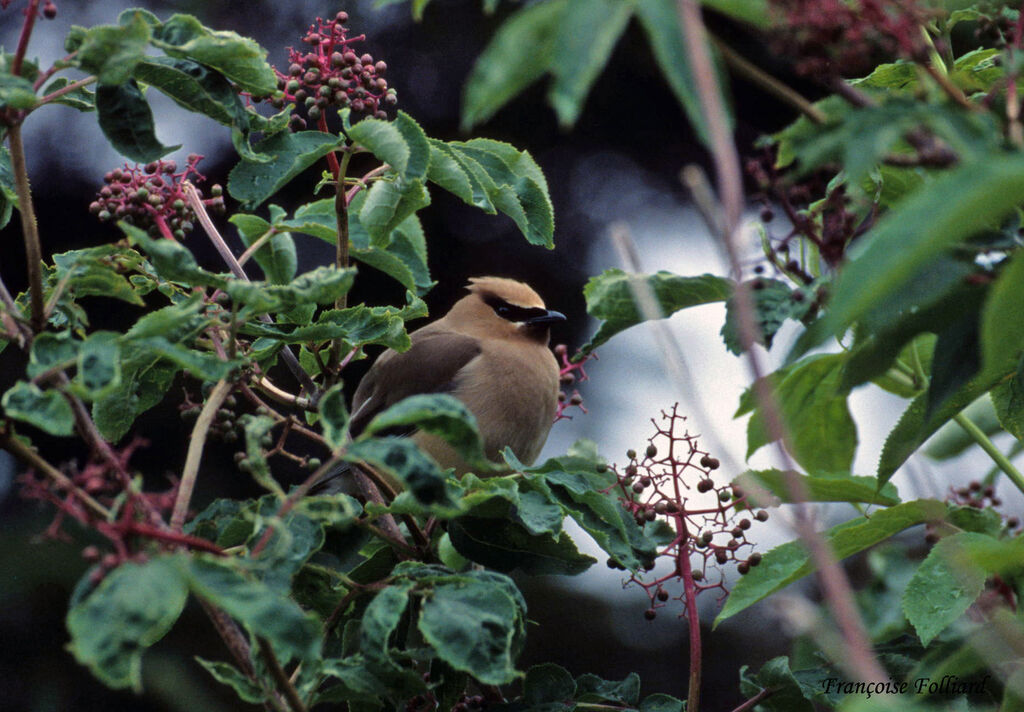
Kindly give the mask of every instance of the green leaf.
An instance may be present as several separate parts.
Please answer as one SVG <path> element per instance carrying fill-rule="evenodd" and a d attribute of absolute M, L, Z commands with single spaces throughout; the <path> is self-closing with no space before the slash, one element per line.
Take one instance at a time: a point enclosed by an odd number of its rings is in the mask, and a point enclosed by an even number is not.
<path fill-rule="evenodd" d="M 360 440 L 351 444 L 346 451 L 346 460 L 353 462 L 365 461 L 379 469 L 409 490 L 417 500 L 426 505 L 438 504 L 444 506 L 453 506 L 446 484 L 446 478 L 437 463 L 417 447 L 411 440 L 401 437 L 386 437 Z"/>
<path fill-rule="evenodd" d="M 1024 440 L 1024 373 L 1019 368 L 1012 378 L 996 387 L 991 391 L 992 400 L 1000 426 L 1019 440 Z"/>
<path fill-rule="evenodd" d="M 912 401 L 886 439 L 879 461 L 877 473 L 879 482 L 883 484 L 888 481 L 899 467 L 942 425 L 987 391 L 1002 381 L 1011 377 L 1015 370 L 1012 366 L 1005 373 L 988 376 L 981 374 L 970 381 L 932 413 L 928 411 L 928 393 L 920 395 Z"/>
<path fill-rule="evenodd" d="M 453 142 L 449 144 L 463 159 L 464 163 L 483 187 L 489 200 L 497 210 L 511 217 L 528 241 L 532 244 L 553 248 L 554 218 L 553 209 L 546 180 L 539 166 L 528 152 L 518 150 L 509 144 L 487 139 L 474 139 L 463 143 Z"/>
<path fill-rule="evenodd" d="M 162 238 L 153 238 L 137 227 L 122 221 L 117 224 L 127 236 L 133 245 L 141 246 L 149 257 L 157 274 L 168 281 L 177 282 L 190 286 L 213 286 L 224 289 L 228 281 L 223 277 L 208 271 L 199 266 L 190 250 L 180 243 Z"/>
<path fill-rule="evenodd" d="M 732 481 L 751 498 L 755 497 L 759 488 L 766 490 L 783 502 L 790 503 L 797 501 L 790 492 L 788 483 L 794 479 L 801 484 L 803 498 L 798 501 L 841 502 L 853 502 L 891 506 L 901 503 L 895 485 L 888 483 L 879 490 L 875 478 L 851 476 L 847 473 L 816 473 L 812 476 L 792 471 L 788 473 L 777 469 L 747 471 Z M 770 502 L 757 501 L 758 506 L 771 506 Z"/>
<path fill-rule="evenodd" d="M 585 3 L 568 3 L 558 26 L 559 36 L 553 47 L 550 68 L 553 77 L 547 96 L 548 101 L 557 114 L 561 126 L 567 129 L 576 123 L 588 93 L 610 58 L 613 48 L 624 31 L 633 11 L 633 2 L 619 0 L 593 0 Z"/>
<path fill-rule="evenodd" d="M 5 392 L 0 402 L 6 416 L 28 423 L 52 435 L 59 436 L 70 436 L 74 434 L 74 418 L 71 407 L 65 398 L 55 390 L 42 390 L 35 384 L 19 381 Z"/>
<path fill-rule="evenodd" d="M 151 337 L 144 339 L 138 339 L 132 344 L 146 349 L 152 354 L 160 357 L 187 371 L 201 380 L 216 381 L 226 378 L 242 365 L 242 361 L 238 359 L 230 360 L 223 360 L 215 354 L 202 352 L 170 341 L 162 337 Z"/>
<path fill-rule="evenodd" d="M 1000 373 L 1005 371 L 1007 364 L 1018 362 L 1024 352 L 1024 321 L 1021 317 L 1024 311 L 1024 249 L 1018 249 L 1009 260 L 990 290 L 981 312 L 980 327 L 982 370 L 987 373 Z"/>
<path fill-rule="evenodd" d="M 439 657 L 455 669 L 467 672 L 483 684 L 499 685 L 511 682 L 518 674 L 514 666 L 517 640 L 525 610 L 518 605 L 521 599 L 510 597 L 506 585 L 499 585 L 487 578 L 470 575 L 454 577 L 452 582 L 435 586 L 423 599 L 417 626 L 424 638 L 435 650 Z"/>
<path fill-rule="evenodd" d="M 783 281 L 771 279 L 759 278 L 746 283 L 753 306 L 755 322 L 758 328 L 758 342 L 770 350 L 775 335 L 783 325 L 787 319 L 802 319 L 807 313 L 814 301 L 813 288 L 795 289 Z M 726 301 L 726 319 L 721 330 L 721 334 L 728 350 L 737 355 L 741 355 L 743 350 L 739 326 L 739 315 L 735 294 Z"/>
<path fill-rule="evenodd" d="M 283 131 L 265 138 L 254 147 L 254 151 L 273 156 L 273 160 L 265 162 L 243 160 L 230 171 L 228 182 L 228 189 L 231 195 L 244 203 L 245 209 L 253 209 L 262 203 L 322 157 L 341 146 L 345 140 L 319 131 L 302 131 L 294 133 Z"/>
<path fill-rule="evenodd" d="M 647 36 L 659 67 L 702 142 L 709 145 L 709 132 L 702 112 L 695 73 L 690 63 L 688 50 L 684 42 L 680 19 L 675 2 L 668 0 L 638 0 L 636 10 L 638 18 Z M 733 120 L 727 99 L 721 92 L 721 87 L 727 86 L 727 82 L 715 81 L 715 91 L 720 93 L 720 102 L 727 112 L 728 129 L 731 133 Z M 708 46 L 707 50 L 714 57 L 714 51 Z"/>
<path fill-rule="evenodd" d="M 125 83 L 129 80 L 137 63 L 143 60 L 151 38 L 151 28 L 139 12 L 122 17 L 123 23 L 119 25 L 102 25 L 93 27 L 87 30 L 75 58 L 82 69 L 88 73 L 97 75 L 100 87 L 115 86 Z"/>
<path fill-rule="evenodd" d="M 96 90 L 96 104 L 99 124 L 104 134 L 116 150 L 130 159 L 140 163 L 147 163 L 158 159 L 179 148 L 181 145 L 168 147 L 161 144 L 156 137 L 152 112 L 142 92 L 132 78 L 127 82 L 115 85 L 101 85 Z"/>
<path fill-rule="evenodd" d="M 786 445 L 797 462 L 810 472 L 841 472 L 850 470 L 857 445 L 857 431 L 847 403 L 847 394 L 840 387 L 846 354 L 825 354 L 810 357 L 790 366 L 773 385 L 783 423 L 789 436 Z M 762 446 L 772 441 L 764 421 L 764 414 L 759 405 L 748 423 L 747 459 Z"/>
<path fill-rule="evenodd" d="M 351 267 L 342 269 L 330 265 L 321 266 L 300 275 L 287 284 L 268 284 L 260 282 L 249 282 L 235 279 L 227 280 L 222 289 L 235 301 L 246 306 L 253 313 L 275 312 L 292 309 L 309 303 L 330 304 L 349 292 L 357 270 Z"/>
<path fill-rule="evenodd" d="M 17 196 L 13 171 L 9 149 L 5 146 L 0 145 L 0 229 L 8 224 L 13 213 L 13 209 L 17 206 Z"/>
<path fill-rule="evenodd" d="M 588 569 L 596 560 L 590 556 L 580 553 L 567 533 L 533 535 L 520 523 L 509 520 L 463 516 L 449 522 L 449 535 L 454 546 L 460 554 L 480 564 L 499 571 L 511 571 L 518 569 L 533 575 L 557 574 L 562 575 L 576 575 Z"/>
<path fill-rule="evenodd" d="M 138 306 L 144 305 L 139 288 L 131 283 L 124 274 L 118 273 L 118 267 L 142 271 L 144 260 L 138 252 L 129 248 L 112 245 L 102 245 L 96 247 L 70 251 L 53 255 L 54 264 L 56 268 L 55 277 L 58 282 L 64 281 L 65 286 L 75 297 L 98 296 L 113 298 Z"/>
<path fill-rule="evenodd" d="M 365 148 L 382 162 L 389 164 L 396 173 L 407 181 L 421 181 L 426 177 L 431 155 L 430 145 L 426 136 L 421 127 L 406 112 L 398 111 L 394 120 L 388 121 L 370 118 L 364 118 L 349 129 L 348 134 L 356 145 Z"/>
<path fill-rule="evenodd" d="M 389 639 L 401 621 L 409 600 L 409 594 L 415 585 L 412 581 L 402 580 L 386 587 L 375 595 L 363 614 L 360 629 L 360 651 L 374 660 L 390 660 Z"/>
<path fill-rule="evenodd" d="M 740 690 L 745 697 L 753 697 L 765 689 L 770 689 L 773 693 L 757 706 L 771 712 L 813 712 L 815 708 L 810 701 L 820 694 L 821 685 L 815 687 L 801 681 L 794 675 L 788 657 L 780 656 L 770 660 L 763 665 L 756 676 L 750 674 L 745 664 L 740 671 Z"/>
<path fill-rule="evenodd" d="M 738 580 L 714 622 L 715 626 L 791 583 L 813 572 L 817 568 L 801 541 L 793 541 L 774 548 L 763 556 L 760 564 Z M 914 525 L 943 518 L 946 508 L 943 503 L 933 500 L 914 500 L 873 513 L 870 518 L 859 518 L 840 524 L 824 532 L 824 537 L 840 561 Z"/>
<path fill-rule="evenodd" d="M 224 125 L 248 128 L 248 116 L 243 103 L 237 92 L 222 75 L 192 60 L 163 57 L 144 58 L 135 66 L 133 75 L 136 80 L 158 89 L 188 111 L 205 115 Z"/>
<path fill-rule="evenodd" d="M 76 359 L 80 344 L 73 339 L 70 332 L 65 331 L 60 333 L 44 332 L 33 340 L 29 355 L 29 363 L 26 369 L 26 374 L 29 378 L 34 379 L 53 368 L 65 368 L 71 365 Z"/>
<path fill-rule="evenodd" d="M 295 602 L 261 582 L 248 578 L 229 561 L 198 555 L 176 561 L 179 570 L 195 594 L 221 609 L 234 618 L 253 634 L 266 638 L 273 646 L 276 653 L 283 658 L 282 662 L 296 658 L 306 660 L 318 656 L 320 647 L 320 625 L 316 619 L 303 612 Z"/>
<path fill-rule="evenodd" d="M 24 77 L 7 74 L 0 74 L 0 109 L 27 110 L 33 108 L 38 102 L 38 98 L 35 93 L 33 83 Z"/>
<path fill-rule="evenodd" d="M 266 490 L 280 498 L 284 498 L 284 491 L 272 475 L 267 460 L 266 449 L 264 441 L 276 423 L 270 416 L 250 414 L 246 413 L 237 420 L 244 430 L 246 459 L 243 460 L 245 468 L 257 483 Z"/>
<path fill-rule="evenodd" d="M 274 284 L 286 284 L 294 278 L 297 268 L 297 254 L 294 240 L 288 232 L 276 232 L 253 253 L 254 259 L 263 271 L 268 281 Z M 236 226 L 246 247 L 250 247 L 274 228 L 270 223 L 257 216 L 239 213 L 232 216 L 228 220 Z"/>
<path fill-rule="evenodd" d="M 162 638 L 179 618 L 187 599 L 188 590 L 184 580 L 178 571 L 175 557 L 158 557 L 141 564 L 131 562 L 123 564 L 107 574 L 97 587 L 85 599 L 72 606 L 67 617 L 67 625 L 71 638 L 69 649 L 79 662 L 89 667 L 104 684 L 116 689 L 131 687 L 141 694 L 141 658 L 144 651 Z"/>
<path fill-rule="evenodd" d="M 672 696 L 660 693 L 655 693 L 643 699 L 639 707 L 639 712 L 684 712 L 685 708 L 685 703 L 681 700 Z"/>
<path fill-rule="evenodd" d="M 972 543 L 983 544 L 994 540 L 988 536 L 971 532 L 960 532 L 940 540 L 932 549 L 918 568 L 908 585 L 903 597 L 903 610 L 921 640 L 922 645 L 926 646 L 944 629 L 963 615 L 984 589 L 986 574 L 969 557 L 965 547 Z"/>
<path fill-rule="evenodd" d="M 349 415 L 346 405 L 343 384 L 339 383 L 323 394 L 318 403 L 319 412 L 323 428 L 323 434 L 329 445 L 333 450 L 344 444 L 347 434 Z"/>
<path fill-rule="evenodd" d="M 377 180 L 367 193 L 358 214 L 359 222 L 369 235 L 371 247 L 386 248 L 393 231 L 404 221 L 422 208 L 430 204 L 430 195 L 420 180 L 406 180 L 399 176 L 392 180 Z"/>
<path fill-rule="evenodd" d="M 517 11 L 503 23 L 489 44 L 478 57 L 464 88 L 460 123 L 463 132 L 485 122 L 513 98 L 541 77 L 549 69 L 563 16 L 570 3 L 566 0 L 552 0 L 527 6 Z"/>
<path fill-rule="evenodd" d="M 95 93 L 86 87 L 82 86 L 72 91 L 50 100 L 46 103 L 61 104 L 83 112 L 95 111 Z M 68 77 L 57 77 L 42 90 L 42 95 L 47 96 L 63 89 L 73 83 Z"/>
<path fill-rule="evenodd" d="M 91 334 L 82 344 L 77 355 L 77 371 L 73 384 L 80 389 L 84 396 L 89 400 L 104 396 L 120 385 L 121 377 L 120 359 L 121 355 L 119 339 L 121 335 L 115 332 L 99 331 Z"/>
<path fill-rule="evenodd" d="M 199 656 L 195 656 L 196 661 L 219 682 L 232 688 L 242 701 L 261 705 L 267 698 L 266 692 L 258 685 L 247 677 L 233 665 L 224 662 L 207 660 Z"/>
<path fill-rule="evenodd" d="M 153 45 L 162 49 L 170 56 L 185 59 L 190 59 L 216 70 L 233 82 L 241 89 L 259 97 L 272 94 L 277 88 L 276 76 L 266 60 L 267 51 L 253 40 L 231 31 L 213 31 L 205 27 L 193 16 L 184 14 L 175 14 L 170 19 L 154 30 Z"/>
<path fill-rule="evenodd" d="M 735 19 L 747 22 L 758 27 L 764 28 L 768 26 L 770 22 L 767 0 L 702 0 L 702 5 Z"/>
<path fill-rule="evenodd" d="M 418 304 L 414 303 L 402 311 L 392 307 L 369 307 L 362 305 L 341 310 L 325 310 L 311 325 L 294 327 L 282 324 L 273 325 L 253 322 L 246 324 L 242 329 L 243 333 L 288 343 L 299 343 L 322 342 L 334 339 L 342 339 L 344 350 L 358 346 L 370 344 L 380 344 L 399 351 L 407 350 L 411 343 L 405 329 L 405 319 L 421 315 L 416 311 Z"/>
<path fill-rule="evenodd" d="M 547 663 L 531 667 L 526 673 L 523 683 L 523 701 L 532 707 L 546 703 L 563 702 L 575 698 L 576 684 L 571 674 L 564 668 L 558 665 Z"/>
<path fill-rule="evenodd" d="M 930 458 L 937 460 L 942 460 L 957 456 L 977 442 L 958 423 L 950 422 L 942 426 L 929 441 L 924 453 Z M 991 436 L 1000 431 L 1001 427 L 994 405 L 996 390 L 992 390 L 992 399 L 984 395 L 969 405 L 963 411 L 964 415 L 977 425 L 987 436 Z"/>
<path fill-rule="evenodd" d="M 631 673 L 621 681 L 605 680 L 591 673 L 586 673 L 576 678 L 577 694 L 577 701 L 582 702 L 612 702 L 631 707 L 635 707 L 639 699 L 640 679 L 636 673 Z"/>
<path fill-rule="evenodd" d="M 588 314 L 603 321 L 597 332 L 582 348 L 583 353 L 589 353 L 607 341 L 616 334 L 649 318 L 662 318 L 688 307 L 727 300 L 732 293 L 733 288 L 731 280 L 707 274 L 697 277 L 682 277 L 662 270 L 652 275 L 630 274 L 618 269 L 610 269 L 597 276 L 591 277 L 584 289 Z M 657 316 L 646 314 L 638 305 L 646 295 L 652 295 Z"/>
<path fill-rule="evenodd" d="M 1017 154 L 988 156 L 983 160 L 964 163 L 933 180 L 927 190 L 914 192 L 879 220 L 876 227 L 858 240 L 848 253 L 849 260 L 838 276 L 828 310 L 813 338 L 801 339 L 790 355 L 791 360 L 831 335 L 839 335 L 854 321 L 885 302 L 899 299 L 900 292 L 924 264 L 942 250 L 996 225 L 1024 201 L 1024 157 Z M 929 230 L 907 231 L 907 225 L 929 225 Z"/>
<path fill-rule="evenodd" d="M 421 394 L 408 397 L 375 416 L 365 429 L 365 435 L 383 434 L 392 429 L 403 430 L 413 428 L 427 432 L 440 437 L 453 447 L 463 459 L 477 467 L 488 467 L 482 441 L 476 426 L 476 418 L 462 402 L 447 394 Z"/>

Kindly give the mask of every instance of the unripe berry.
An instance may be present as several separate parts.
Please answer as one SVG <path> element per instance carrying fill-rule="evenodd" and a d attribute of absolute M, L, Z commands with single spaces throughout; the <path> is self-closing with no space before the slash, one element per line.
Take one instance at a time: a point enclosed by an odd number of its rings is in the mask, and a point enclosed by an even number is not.
<path fill-rule="evenodd" d="M 657 447 L 651 444 L 646 447 L 646 456 L 651 459 L 657 455 Z"/>
<path fill-rule="evenodd" d="M 654 609 L 649 609 L 644 612 L 644 616 L 647 621 L 652 621 L 656 618 L 657 614 Z"/>
<path fill-rule="evenodd" d="M 763 522 L 768 520 L 769 516 L 768 512 L 764 510 L 759 510 L 754 516 L 758 521 Z"/>

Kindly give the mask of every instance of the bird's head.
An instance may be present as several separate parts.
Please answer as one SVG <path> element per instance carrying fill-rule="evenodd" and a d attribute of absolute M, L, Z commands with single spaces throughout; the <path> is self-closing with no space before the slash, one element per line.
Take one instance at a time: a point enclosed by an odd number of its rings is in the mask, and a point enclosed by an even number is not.
<path fill-rule="evenodd" d="M 539 295 L 525 283 L 502 277 L 474 277 L 466 288 L 471 292 L 454 305 L 448 316 L 460 329 L 475 336 L 515 338 L 521 338 L 545 344 L 549 341 L 549 325 L 567 319 L 562 313 L 547 309 Z"/>

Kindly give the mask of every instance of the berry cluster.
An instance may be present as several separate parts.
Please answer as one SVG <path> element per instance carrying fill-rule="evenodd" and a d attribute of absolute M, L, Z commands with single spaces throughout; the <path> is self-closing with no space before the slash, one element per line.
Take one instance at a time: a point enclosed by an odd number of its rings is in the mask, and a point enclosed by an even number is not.
<path fill-rule="evenodd" d="M 747 537 L 754 521 L 763 522 L 770 517 L 765 510 L 749 511 L 745 494 L 735 485 L 717 485 L 711 474 L 720 467 L 720 461 L 699 449 L 696 437 L 684 431 L 685 417 L 679 414 L 677 405 L 670 411 L 662 412 L 663 426 L 652 420 L 656 430 L 644 452 L 628 451 L 629 463 L 620 471 L 615 467 L 622 504 L 641 526 L 659 519 L 669 524 L 676 533 L 675 539 L 659 552 L 659 557 L 667 557 L 672 563 L 671 571 L 646 582 L 641 573 L 633 574 L 626 584 L 638 584 L 648 595 L 651 605 L 644 615 L 651 621 L 671 597 L 668 586 L 671 582 L 682 579 L 692 583 L 696 593 L 710 589 L 719 589 L 723 595 L 728 592 L 722 566 L 732 563 L 741 576 L 760 564 L 761 558 Z M 607 564 L 612 568 L 624 568 L 611 558 Z M 674 597 L 688 606 L 685 593 Z M 644 568 L 649 571 L 655 569 L 654 562 L 647 562 Z"/>
<path fill-rule="evenodd" d="M 397 94 L 394 89 L 390 89 L 384 75 L 388 66 L 382 61 L 375 62 L 370 54 L 357 55 L 350 45 L 365 39 L 365 34 L 349 38 L 344 23 L 348 21 L 347 12 L 339 12 L 333 19 L 325 20 L 319 17 L 302 39 L 311 48 L 307 53 L 289 47 L 289 66 L 286 74 L 275 69 L 281 93 L 270 100 L 273 106 L 281 110 L 287 101 L 305 107 L 307 117 L 314 122 L 319 121 L 328 107 L 349 108 L 354 112 L 367 114 L 379 119 L 387 119 L 383 106 L 397 103 Z M 293 116 L 289 124 L 294 132 L 306 128 L 306 121 L 299 116 Z"/>
<path fill-rule="evenodd" d="M 589 380 L 584 368 L 585 363 L 591 358 L 596 358 L 596 354 L 588 354 L 575 363 L 568 355 L 568 346 L 560 344 L 553 349 L 560 362 L 559 381 L 562 388 L 578 382 Z M 558 396 L 558 401 L 554 420 L 571 419 L 572 416 L 563 414 L 569 407 L 578 407 L 585 415 L 588 411 L 583 405 L 583 398 L 575 388 L 570 396 L 560 388 Z"/>
<path fill-rule="evenodd" d="M 194 212 L 187 204 L 184 188 L 184 181 L 201 182 L 206 180 L 195 167 L 203 156 L 189 154 L 185 168 L 179 173 L 176 162 L 160 160 L 143 165 L 127 165 L 104 174 L 105 186 L 97 193 L 97 199 L 89 205 L 90 212 L 103 221 L 120 220 L 147 230 L 151 235 L 182 239 L 193 229 Z M 201 200 L 213 212 L 224 212 L 223 190 L 216 184 L 210 188 L 211 198 Z M 202 198 L 202 192 L 196 187 L 197 192 Z"/>
<path fill-rule="evenodd" d="M 899 55 L 912 58 L 920 57 L 925 49 L 920 27 L 927 21 L 927 13 L 912 0 L 770 0 L 775 13 L 775 31 L 772 42 L 780 56 L 798 57 L 794 68 L 797 73 L 822 79 L 839 76 L 859 76 L 871 69 L 880 55 L 888 57 Z"/>

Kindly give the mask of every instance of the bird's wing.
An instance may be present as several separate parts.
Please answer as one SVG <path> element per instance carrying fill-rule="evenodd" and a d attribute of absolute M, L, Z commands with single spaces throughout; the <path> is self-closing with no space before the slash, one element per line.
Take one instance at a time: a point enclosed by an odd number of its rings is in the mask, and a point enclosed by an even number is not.
<path fill-rule="evenodd" d="M 411 334 L 412 347 L 403 353 L 388 351 L 381 355 L 361 381 L 353 398 L 350 432 L 357 437 L 376 414 L 405 398 L 416 394 L 449 392 L 453 390 L 456 376 L 464 367 L 481 353 L 481 345 L 477 339 L 453 332 L 432 329 L 428 326 Z"/>

